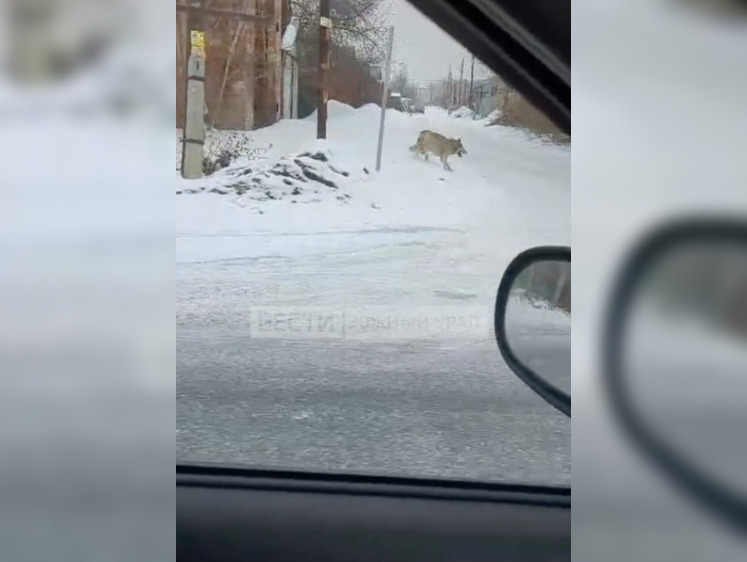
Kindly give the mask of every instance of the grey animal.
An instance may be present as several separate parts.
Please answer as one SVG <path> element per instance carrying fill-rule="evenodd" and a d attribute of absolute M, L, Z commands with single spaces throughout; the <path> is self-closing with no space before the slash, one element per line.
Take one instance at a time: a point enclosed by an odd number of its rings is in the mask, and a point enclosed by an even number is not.
<path fill-rule="evenodd" d="M 423 130 L 419 134 L 416 144 L 410 147 L 410 151 L 415 152 L 417 155 L 424 156 L 427 162 L 429 158 L 429 153 L 432 153 L 440 158 L 445 170 L 449 171 L 453 171 L 448 162 L 448 157 L 455 154 L 462 158 L 467 152 L 462 143 L 461 139 L 454 139 L 448 138 L 438 133 L 428 130 Z"/>

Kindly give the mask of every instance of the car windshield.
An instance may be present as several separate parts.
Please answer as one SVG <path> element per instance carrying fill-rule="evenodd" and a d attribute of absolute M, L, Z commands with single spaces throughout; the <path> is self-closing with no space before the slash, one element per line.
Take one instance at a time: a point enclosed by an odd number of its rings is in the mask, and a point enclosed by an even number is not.
<path fill-rule="evenodd" d="M 319 0 L 232 2 L 214 0 L 210 6 L 239 13 L 207 16 L 196 32 L 188 11 L 177 11 L 177 189 L 176 194 L 177 460 L 312 470 L 489 480 L 571 486 L 571 421 L 553 409 L 514 376 L 501 357 L 493 333 L 493 306 L 502 273 L 515 254 L 535 245 L 570 245 L 570 140 L 510 86 L 404 0 L 332 0 L 328 27 L 319 26 Z M 320 69 L 320 47 L 329 45 L 329 71 Z M 568 360 L 538 347 L 535 352 L 548 362 Z M 261 22 L 246 22 L 240 14 L 264 14 Z M 329 100 L 320 116 L 320 84 Z M 382 103 L 387 107 L 382 131 Z"/>

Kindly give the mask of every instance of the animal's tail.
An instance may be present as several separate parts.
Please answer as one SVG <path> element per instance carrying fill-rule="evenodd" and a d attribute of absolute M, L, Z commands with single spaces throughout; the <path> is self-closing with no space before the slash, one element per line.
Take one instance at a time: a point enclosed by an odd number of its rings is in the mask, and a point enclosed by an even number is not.
<path fill-rule="evenodd" d="M 425 136 L 429 131 L 425 130 L 419 133 L 418 138 L 415 145 L 411 146 L 409 150 L 414 153 L 419 147 L 422 143 Z"/>

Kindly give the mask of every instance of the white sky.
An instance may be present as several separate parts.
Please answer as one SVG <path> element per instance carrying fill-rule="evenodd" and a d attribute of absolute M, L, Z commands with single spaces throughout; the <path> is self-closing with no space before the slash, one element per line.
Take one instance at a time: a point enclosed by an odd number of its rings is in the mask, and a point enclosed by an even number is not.
<path fill-rule="evenodd" d="M 392 6 L 391 22 L 395 27 L 395 38 L 393 60 L 397 62 L 403 61 L 407 63 L 410 78 L 417 81 L 443 79 L 448 75 L 449 64 L 451 64 L 454 75 L 457 79 L 462 58 L 465 58 L 465 78 L 469 76 L 470 53 L 413 7 L 405 0 L 391 0 Z"/>

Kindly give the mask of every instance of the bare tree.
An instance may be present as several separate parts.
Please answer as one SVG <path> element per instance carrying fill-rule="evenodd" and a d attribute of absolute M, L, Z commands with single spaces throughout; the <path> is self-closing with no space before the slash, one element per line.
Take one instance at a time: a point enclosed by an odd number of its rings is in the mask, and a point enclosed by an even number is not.
<path fill-rule="evenodd" d="M 390 87 L 390 91 L 399 93 L 404 97 L 414 99 L 417 93 L 417 86 L 410 80 L 408 67 L 406 62 L 401 62 L 397 64 L 397 68 L 391 80 Z"/>
<path fill-rule="evenodd" d="M 388 5 L 387 0 L 330 0 L 330 16 L 333 22 L 331 40 L 333 47 L 341 47 L 354 48 L 358 61 L 370 64 L 380 64 L 385 56 L 384 49 L 387 33 L 387 14 L 385 9 Z M 316 38 L 318 33 L 319 7 L 319 0 L 291 0 L 291 8 L 293 15 L 299 18 L 300 41 L 310 60 L 314 60 Z"/>
<path fill-rule="evenodd" d="M 472 54 L 471 62 L 471 66 L 469 86 L 468 95 L 468 107 L 474 110 L 473 97 L 474 80 L 475 72 L 476 57 Z"/>
<path fill-rule="evenodd" d="M 457 103 L 460 107 L 464 105 L 464 67 L 465 61 L 463 57 L 461 61 L 459 82 L 458 91 L 458 99 Z"/>

